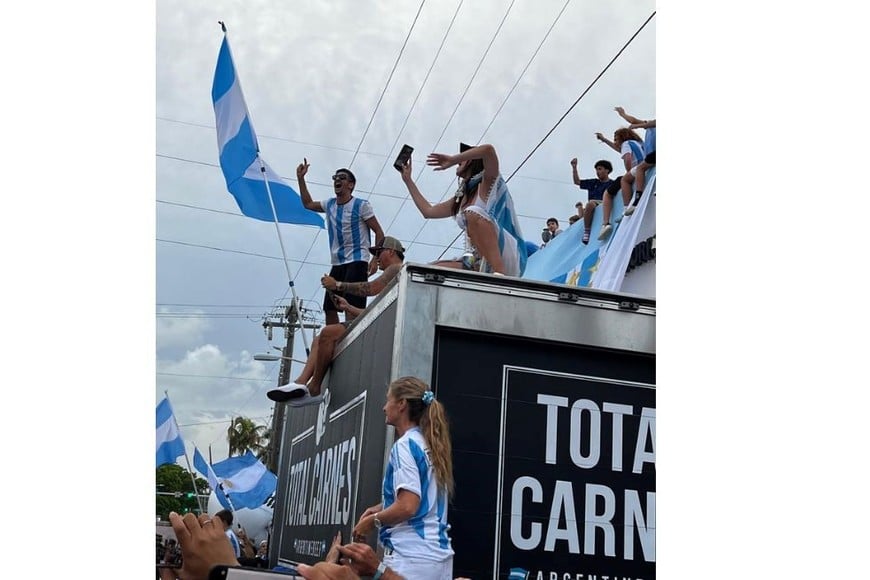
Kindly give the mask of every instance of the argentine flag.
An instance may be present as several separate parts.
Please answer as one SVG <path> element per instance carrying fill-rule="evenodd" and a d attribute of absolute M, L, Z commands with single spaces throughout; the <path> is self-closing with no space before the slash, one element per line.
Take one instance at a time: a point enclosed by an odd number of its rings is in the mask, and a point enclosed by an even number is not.
<path fill-rule="evenodd" d="M 227 39 L 225 34 L 220 50 L 212 88 L 212 98 L 215 111 L 220 163 L 229 191 L 234 197 L 242 213 L 248 217 L 271 222 L 275 220 L 266 187 L 264 177 L 268 180 L 278 222 L 324 227 L 323 219 L 316 213 L 305 208 L 298 193 L 283 181 L 259 156 L 259 147 L 236 72 Z M 261 161 L 266 173 L 261 172 Z"/>
<path fill-rule="evenodd" d="M 245 455 L 228 458 L 211 466 L 216 477 L 222 484 L 224 493 L 226 493 L 235 509 L 246 508 L 254 509 L 262 506 L 277 489 L 277 476 L 272 473 L 248 450 Z M 224 505 L 221 494 L 217 493 L 218 500 Z"/>
<path fill-rule="evenodd" d="M 158 467 L 164 464 L 171 463 L 175 463 L 176 458 L 185 454 L 184 444 L 179 432 L 177 423 L 173 414 L 168 398 L 165 397 L 158 405 L 156 411 L 156 466 Z"/>
<path fill-rule="evenodd" d="M 226 497 L 222 491 L 219 480 L 211 465 L 207 463 L 197 448 L 195 448 L 193 464 L 196 470 L 206 477 L 211 488 L 215 494 L 222 506 L 233 511 L 233 507 L 227 502 Z"/>

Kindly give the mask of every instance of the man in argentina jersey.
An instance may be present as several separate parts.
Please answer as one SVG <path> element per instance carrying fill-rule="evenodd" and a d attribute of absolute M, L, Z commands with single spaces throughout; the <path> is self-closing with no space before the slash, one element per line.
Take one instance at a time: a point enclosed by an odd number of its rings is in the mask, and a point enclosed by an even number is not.
<path fill-rule="evenodd" d="M 410 519 L 392 526 L 383 525 L 379 531 L 379 539 L 385 548 L 385 556 L 395 553 L 401 555 L 403 560 L 416 561 L 442 562 L 454 556 L 448 532 L 450 527 L 447 521 L 447 492 L 437 486 L 428 452 L 428 447 L 419 427 L 412 427 L 397 440 L 391 450 L 383 486 L 383 510 L 388 509 L 395 501 L 400 490 L 406 490 L 420 497 L 419 509 Z"/>
<path fill-rule="evenodd" d="M 369 202 L 352 196 L 356 181 L 350 169 L 338 169 L 332 177 L 335 197 L 325 201 L 313 201 L 305 181 L 309 165 L 305 158 L 297 168 L 297 177 L 303 206 L 310 210 L 325 213 L 331 256 L 332 267 L 328 275 L 340 282 L 363 282 L 378 269 L 377 260 L 369 252 L 369 246 L 380 246 L 384 238 L 384 233 Z M 326 292 L 323 305 L 327 325 L 339 323 L 338 314 L 333 294 Z M 349 294 L 344 296 L 348 303 L 362 310 L 366 307 L 367 297 Z M 354 315 L 346 311 L 345 322 L 353 321 Z M 375 241 L 372 245 L 371 232 L 375 232 Z"/>

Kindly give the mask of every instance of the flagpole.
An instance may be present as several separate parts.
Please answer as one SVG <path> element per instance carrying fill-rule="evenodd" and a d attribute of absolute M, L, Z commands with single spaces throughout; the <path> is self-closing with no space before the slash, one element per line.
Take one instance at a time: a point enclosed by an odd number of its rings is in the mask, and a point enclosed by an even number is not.
<path fill-rule="evenodd" d="M 289 284 L 293 297 L 297 312 L 301 313 L 301 304 L 296 293 L 294 281 L 291 274 L 280 230 L 275 207 L 268 179 L 266 175 L 266 167 L 257 150 L 257 159 L 260 165 L 260 169 L 272 210 L 276 230 L 281 248 L 284 263 L 288 276 Z M 310 351 L 307 338 L 304 331 L 304 325 L 300 323 L 299 328 L 302 337 L 306 355 L 310 355 Z"/>
<path fill-rule="evenodd" d="M 278 222 L 277 214 L 268 178 L 266 174 L 266 167 L 260 155 L 259 144 L 255 137 L 257 159 L 272 211 L 284 263 L 287 272 L 289 284 L 297 312 L 301 312 L 301 304 L 296 293 L 293 277 L 290 271 L 289 265 Z M 310 349 L 308 344 L 308 340 L 304 331 L 304 325 L 300 325 L 300 332 L 301 332 L 306 355 L 310 355 Z M 228 36 L 226 27 L 224 21 L 218 21 L 225 36 Z M 249 118 L 250 118 L 250 111 L 246 111 Z M 229 45 L 227 41 L 228 50 Z M 235 66 L 233 60 L 233 67 Z"/>
<path fill-rule="evenodd" d="M 202 504 L 196 485 L 194 472 L 189 459 L 185 445 L 185 452 L 184 454 L 190 476 L 192 481 L 193 487 L 193 491 L 196 497 L 199 508 L 201 513 L 205 513 Z M 180 434 L 180 432 L 173 410 L 172 419 L 175 423 L 176 428 Z M 166 389 L 164 392 L 168 402 L 169 400 L 168 391 Z M 171 407 L 171 400 L 170 402 L 170 409 Z"/>

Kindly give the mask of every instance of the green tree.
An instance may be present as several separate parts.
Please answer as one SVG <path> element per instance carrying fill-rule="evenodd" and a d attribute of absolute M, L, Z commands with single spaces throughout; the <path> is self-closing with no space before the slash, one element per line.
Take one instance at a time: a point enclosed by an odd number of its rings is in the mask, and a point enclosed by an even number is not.
<path fill-rule="evenodd" d="M 264 459 L 267 453 L 269 434 L 268 427 L 264 425 L 257 425 L 251 419 L 239 416 L 233 419 L 228 429 L 227 434 L 229 449 L 228 453 L 230 456 L 237 455 L 242 455 L 248 450 L 255 454 L 258 459 Z"/>
<path fill-rule="evenodd" d="M 156 514 L 163 520 L 168 520 L 168 514 L 172 511 L 182 514 L 188 512 L 199 513 L 199 508 L 196 493 L 207 496 L 211 491 L 207 481 L 195 475 L 196 491 L 194 491 L 189 471 L 176 464 L 164 464 L 156 469 L 156 491 L 161 493 L 156 495 Z M 176 492 L 180 497 L 175 497 Z"/>

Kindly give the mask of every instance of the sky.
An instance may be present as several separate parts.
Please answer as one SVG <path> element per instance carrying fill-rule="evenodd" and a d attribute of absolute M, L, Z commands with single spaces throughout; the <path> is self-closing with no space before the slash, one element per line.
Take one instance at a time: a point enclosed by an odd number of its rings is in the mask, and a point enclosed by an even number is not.
<path fill-rule="evenodd" d="M 224 23 L 263 159 L 296 189 L 295 166 L 305 158 L 311 164 L 307 180 L 314 200 L 333 197 L 330 175 L 339 167 L 349 167 L 357 177 L 356 195 L 369 200 L 384 231 L 404 243 L 407 262 L 424 263 L 461 254 L 464 240 L 453 220 L 423 220 L 391 162 L 405 142 L 413 146 L 413 176 L 424 195 L 434 203 L 455 190 L 455 171 L 436 172 L 424 165 L 427 152 L 457 152 L 459 141 L 495 145 L 502 174 L 507 177 L 525 239 L 538 243 L 547 217 L 556 217 L 564 229 L 577 201 L 586 201 L 586 193 L 572 183 L 570 159 L 578 156 L 581 177 L 594 177 L 593 162 L 608 158 L 621 176 L 618 154 L 594 139 L 597 130 L 609 135 L 625 123 L 614 110 L 615 105 L 640 118 L 656 118 L 656 10 L 654 2 L 471 0 L 386 1 L 375 4 L 350 0 L 287 5 L 267 2 L 157 2 L 156 38 L 156 269 L 157 356 L 156 401 L 168 393 L 186 441 L 219 460 L 227 456 L 226 429 L 232 416 L 243 415 L 267 425 L 273 408 L 264 393 L 276 384 L 279 364 L 253 361 L 252 355 L 285 344 L 280 330 L 269 343 L 262 327 L 263 317 L 292 298 L 288 282 L 288 266 L 296 292 L 314 320 L 322 321 L 320 277 L 330 269 L 326 231 L 310 227 L 262 222 L 241 216 L 219 169 L 211 86 Z M 302 334 L 294 336 L 294 359 L 306 359 Z M 302 370 L 293 362 L 292 377 Z"/>
<path fill-rule="evenodd" d="M 319 182 L 353 158 L 360 189 L 402 196 L 402 186 L 380 166 L 403 141 L 414 146 L 417 168 L 427 152 L 480 137 L 562 6 L 518 1 L 507 20 L 450 125 L 446 124 L 508 5 L 475 9 L 462 34 L 449 37 L 404 131 L 399 132 L 456 5 L 439 10 L 440 30 L 425 7 L 405 53 L 423 52 L 414 67 L 404 54 L 364 143 L 359 144 L 417 8 L 413 5 L 377 13 L 331 2 L 326 16 L 311 13 L 324 3 L 292 4 L 293 16 L 269 14 L 279 3 L 209 4 L 84 0 L 74 3 L 10 3 L 0 44 L 3 59 L 4 153 L 3 272 L 4 418 L 0 427 L 7 443 L 4 515 L 21 541 L 4 569 L 30 575 L 45 560 L 48 537 L 51 557 L 99 577 L 121 568 L 127 577 L 151 577 L 154 476 L 154 408 L 164 388 L 169 391 L 184 425 L 217 420 L 215 431 L 183 426 L 184 435 L 201 447 L 219 441 L 227 415 L 269 416 L 263 392 L 275 379 L 277 368 L 254 366 L 246 355 L 269 347 L 257 322 L 288 290 L 283 263 L 225 250 L 280 256 L 274 226 L 159 201 L 237 212 L 219 174 L 209 92 L 221 36 L 217 20 L 226 20 L 246 96 L 266 161 L 285 178 L 306 155 Z M 867 208 L 861 164 L 846 157 L 861 143 L 865 23 L 853 3 L 788 5 L 737 0 L 726 4 L 665 2 L 647 30 L 655 30 L 655 98 L 626 70 L 639 56 L 628 48 L 509 183 L 515 200 L 532 222 L 525 236 L 534 240 L 540 217 L 570 213 L 578 193 L 570 186 L 568 159 L 579 155 L 582 171 L 601 154 L 590 133 L 616 127 L 615 104 L 641 117 L 652 111 L 665 122 L 657 202 L 657 407 L 658 573 L 664 578 L 758 576 L 828 577 L 861 569 L 868 507 L 846 485 L 862 480 L 866 438 L 865 345 L 860 333 L 869 324 L 862 300 L 870 291 L 861 265 Z M 485 136 L 512 173 L 654 8 L 621 4 L 572 2 Z M 154 318 L 161 304 L 222 304 L 245 304 L 253 320 Z M 281 232 L 295 260 L 325 261 L 325 245 L 309 232 L 291 246 L 289 225 Z M 457 232 L 449 223 L 429 223 L 417 241 L 447 244 Z M 419 184 L 428 198 L 442 196 L 450 179 L 423 172 Z M 82 563 L 82 542 L 54 541 L 72 533 L 100 550 L 99 566 Z M 314 278 L 299 273 L 300 296 L 316 299 L 320 269 L 313 264 Z M 587 29 L 583 24 L 611 4 L 621 17 Z M 240 383 L 252 387 L 229 405 L 210 405 L 210 400 L 238 390 Z M 392 198 L 374 195 L 375 211 L 390 223 Z M 212 381 L 178 374 L 244 377 L 247 371 L 255 381 Z M 828 199 L 842 208 L 833 225 L 822 219 Z M 403 217 L 388 229 L 407 227 L 412 238 L 422 224 Z M 356 32 L 377 30 L 374 20 L 392 32 L 371 39 Z M 415 242 L 408 252 L 425 262 L 428 246 Z M 505 65 L 503 41 L 518 53 Z M 826 186 L 847 179 L 845 191 Z"/>

